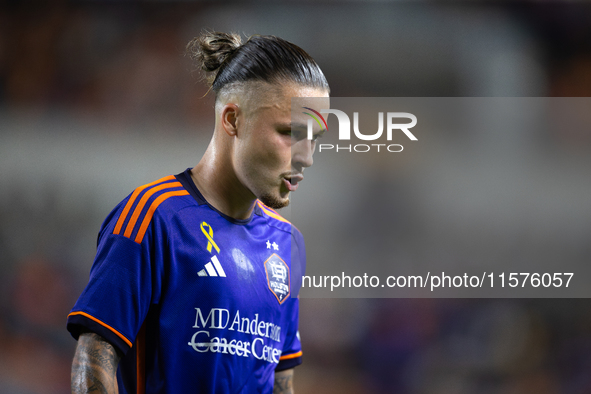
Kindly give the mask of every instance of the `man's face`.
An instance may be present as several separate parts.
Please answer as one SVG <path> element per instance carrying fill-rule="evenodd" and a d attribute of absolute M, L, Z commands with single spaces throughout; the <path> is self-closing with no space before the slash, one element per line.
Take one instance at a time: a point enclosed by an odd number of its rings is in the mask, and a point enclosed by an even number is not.
<path fill-rule="evenodd" d="M 299 182 L 303 180 L 304 169 L 312 165 L 316 142 L 306 138 L 307 117 L 303 113 L 291 115 L 291 97 L 300 97 L 304 103 L 306 97 L 326 97 L 321 106 L 328 109 L 328 94 L 324 89 L 311 88 L 293 84 L 278 87 L 270 94 L 251 100 L 250 108 L 237 119 L 237 138 L 234 147 L 234 168 L 240 182 L 257 198 L 271 208 L 278 209 L 289 205 L 289 193 L 296 190 Z M 317 125 L 314 135 L 322 132 Z M 292 121 L 300 126 L 292 128 Z M 313 100 L 317 108 L 319 101 Z"/>

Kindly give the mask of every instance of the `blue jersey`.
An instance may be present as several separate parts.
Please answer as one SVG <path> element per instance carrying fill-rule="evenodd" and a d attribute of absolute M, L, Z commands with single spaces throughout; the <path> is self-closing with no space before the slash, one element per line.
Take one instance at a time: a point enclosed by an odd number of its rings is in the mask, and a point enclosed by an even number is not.
<path fill-rule="evenodd" d="M 275 371 L 291 368 L 301 363 L 301 347 L 298 330 L 298 292 L 305 266 L 305 252 L 302 234 L 278 214 L 258 201 L 250 218 L 245 220 L 232 219 L 208 204 L 192 182 L 189 169 L 183 173 L 165 178 L 138 188 L 112 211 L 100 229 L 97 252 L 88 284 L 69 315 L 67 328 L 76 339 L 82 329 L 90 330 L 105 338 L 124 354 L 117 373 L 119 393 L 272 393 Z"/>

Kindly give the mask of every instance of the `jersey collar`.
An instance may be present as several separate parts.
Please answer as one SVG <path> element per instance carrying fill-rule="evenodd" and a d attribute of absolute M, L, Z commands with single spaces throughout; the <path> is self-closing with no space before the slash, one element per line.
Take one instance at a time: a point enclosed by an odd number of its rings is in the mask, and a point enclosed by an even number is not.
<path fill-rule="evenodd" d="M 236 219 L 229 216 L 221 212 L 209 203 L 204 197 L 198 189 L 193 181 L 191 177 L 191 168 L 187 168 L 185 171 L 179 174 L 175 175 L 176 178 L 197 202 L 200 205 L 206 204 L 213 210 L 229 221 L 233 223 L 240 224 L 248 224 L 252 219 L 254 214 L 262 217 L 263 214 L 259 205 L 255 203 L 253 214 L 247 219 Z"/>

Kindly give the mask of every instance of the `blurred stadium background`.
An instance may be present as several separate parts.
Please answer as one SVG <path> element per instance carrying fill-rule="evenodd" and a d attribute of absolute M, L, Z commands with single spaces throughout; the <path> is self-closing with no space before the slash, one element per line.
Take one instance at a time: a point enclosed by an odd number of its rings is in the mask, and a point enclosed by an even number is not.
<path fill-rule="evenodd" d="M 334 96 L 501 96 L 591 96 L 591 7 L 581 3 L 550 3 L 404 2 L 276 2 L 219 4 L 214 2 L 53 2 L 49 5 L 12 1 L 0 4 L 0 393 L 48 394 L 69 392 L 70 361 L 76 343 L 65 330 L 65 317 L 88 279 L 98 228 L 108 212 L 136 186 L 194 165 L 206 147 L 213 125 L 212 99 L 183 54 L 184 45 L 204 28 L 253 34 L 275 34 L 302 46 L 318 61 L 328 78 Z M 540 393 L 591 393 L 591 304 L 590 300 L 518 299 L 379 299 L 302 299 L 301 326 L 306 361 L 296 372 L 297 393 Z M 562 128 L 551 135 L 531 133 L 523 138 L 542 149 L 558 149 L 566 160 L 561 173 L 581 172 L 591 153 L 591 130 L 574 133 Z M 564 246 L 590 262 L 589 223 L 582 222 L 577 233 L 566 233 Z M 550 203 L 540 215 L 552 218 L 549 227 L 563 228 L 564 220 Z M 550 241 L 556 231 L 540 231 L 536 242 Z M 481 149 L 486 150 L 488 139 L 481 139 Z"/>

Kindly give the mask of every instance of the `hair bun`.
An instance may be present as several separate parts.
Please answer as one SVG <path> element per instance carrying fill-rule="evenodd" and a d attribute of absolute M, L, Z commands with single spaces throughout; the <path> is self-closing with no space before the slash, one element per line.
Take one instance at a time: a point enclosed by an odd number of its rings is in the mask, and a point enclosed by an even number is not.
<path fill-rule="evenodd" d="M 221 66 L 242 44 L 242 40 L 239 34 L 231 33 L 215 32 L 207 31 L 192 40 L 187 44 L 187 52 L 200 68 L 208 74 L 207 79 L 210 84 L 214 81 L 218 70 Z"/>
<path fill-rule="evenodd" d="M 268 83 L 283 84 L 288 82 L 321 89 L 330 92 L 329 86 L 323 73 L 314 59 L 301 48 L 294 44 L 278 37 L 267 35 L 258 35 L 250 36 L 244 45 L 239 34 L 205 31 L 200 36 L 193 39 L 187 46 L 187 54 L 196 62 L 195 66 L 205 72 L 205 78 L 209 83 L 210 89 L 217 95 L 226 85 L 241 84 L 248 81 L 263 81 Z"/>

